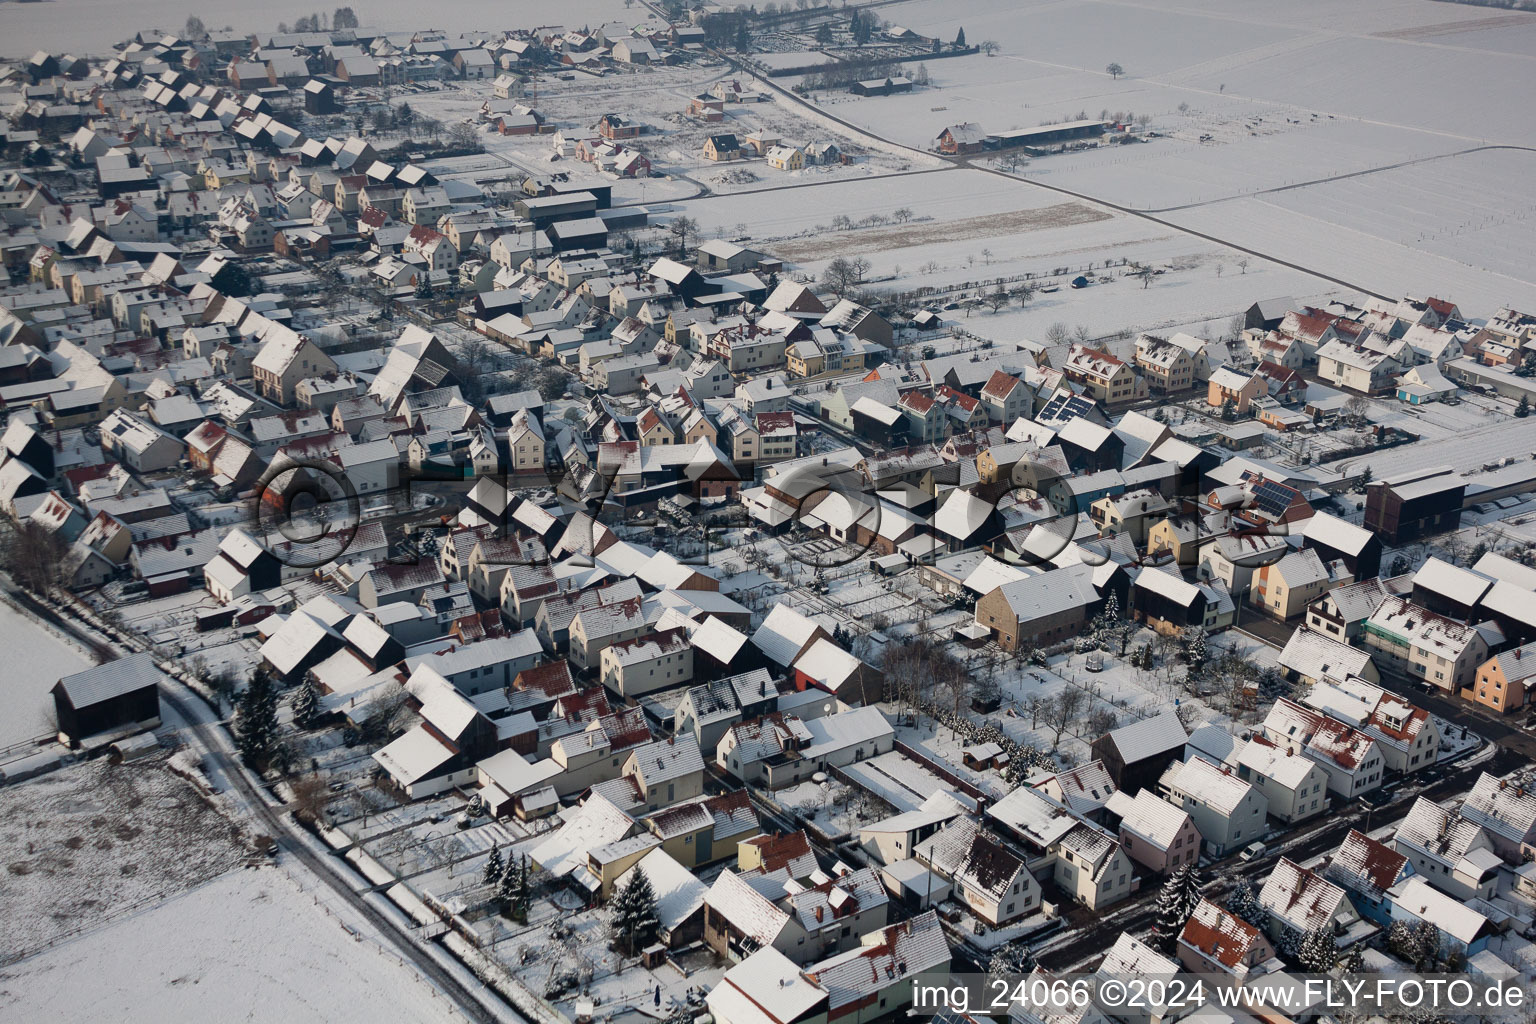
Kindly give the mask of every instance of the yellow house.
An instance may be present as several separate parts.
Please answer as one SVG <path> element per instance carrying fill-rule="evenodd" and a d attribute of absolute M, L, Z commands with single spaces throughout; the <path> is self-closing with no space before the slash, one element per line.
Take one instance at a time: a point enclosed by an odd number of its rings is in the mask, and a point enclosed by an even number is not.
<path fill-rule="evenodd" d="M 796 171 L 802 169 L 804 165 L 804 152 L 797 147 L 791 146 L 774 146 L 767 151 L 766 159 L 770 166 L 782 171 Z"/>
<path fill-rule="evenodd" d="M 760 833 L 759 819 L 746 794 L 742 791 L 702 800 L 673 805 L 642 819 L 644 826 L 661 844 L 662 850 L 685 867 L 696 868 L 738 855 L 738 844 Z"/>
<path fill-rule="evenodd" d="M 1146 552 L 1150 555 L 1166 550 L 1172 554 L 1176 563 L 1181 566 L 1192 566 L 1198 564 L 1199 556 L 1200 520 L 1189 516 L 1171 516 L 1154 524 L 1148 532 L 1146 542 Z"/>
<path fill-rule="evenodd" d="M 1275 618 L 1288 619 L 1301 615 L 1309 604 L 1326 593 L 1333 583 L 1324 564 L 1313 548 L 1289 553 L 1273 564 L 1262 566 L 1255 574 L 1249 597 L 1250 602 Z"/>

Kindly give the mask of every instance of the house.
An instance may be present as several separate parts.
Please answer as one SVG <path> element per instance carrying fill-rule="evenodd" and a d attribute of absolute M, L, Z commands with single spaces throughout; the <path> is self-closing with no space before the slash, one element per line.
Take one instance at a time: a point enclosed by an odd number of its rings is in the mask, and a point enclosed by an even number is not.
<path fill-rule="evenodd" d="M 1145 382 L 1136 372 L 1134 366 L 1105 351 L 1082 345 L 1073 344 L 1061 369 L 1066 377 L 1082 386 L 1086 396 L 1109 405 L 1131 401 L 1146 397 L 1147 389 Z"/>
<path fill-rule="evenodd" d="M 1159 778 L 1170 763 L 1181 756 L 1187 735 L 1176 714 L 1170 709 L 1160 714 L 1113 730 L 1094 740 L 1091 746 L 1092 756 L 1100 761 L 1118 789 L 1132 795 Z"/>
<path fill-rule="evenodd" d="M 797 963 L 787 957 L 774 943 L 752 941 L 728 957 L 736 962 L 705 995 L 705 1002 L 713 1019 L 723 1024 L 826 1024 L 829 1001 L 829 991 L 808 978 Z M 718 894 L 721 901 L 756 908 L 758 904 L 736 891 Z M 773 932 L 777 935 L 771 920 L 752 926 L 752 937 Z M 710 904 L 705 898 L 706 932 L 709 924 Z M 720 884 L 710 890 L 711 896 Z"/>
<path fill-rule="evenodd" d="M 99 429 L 102 448 L 135 473 L 148 473 L 171 469 L 180 461 L 186 450 L 185 442 L 127 410 L 120 408 L 113 411 L 101 424 Z"/>
<path fill-rule="evenodd" d="M 1370 395 L 1392 391 L 1393 379 L 1403 371 L 1405 362 L 1414 358 L 1404 342 L 1378 343 L 1383 341 L 1367 331 L 1362 331 L 1358 341 L 1337 337 L 1317 348 L 1317 374 L 1324 381 L 1349 390 Z"/>
<path fill-rule="evenodd" d="M 1440 733 L 1434 717 L 1395 694 L 1360 678 L 1350 678 L 1340 682 L 1317 682 L 1302 695 L 1301 702 L 1353 727 L 1368 735 L 1377 743 L 1388 769 L 1400 773 L 1416 772 L 1437 762 L 1440 745 Z"/>
<path fill-rule="evenodd" d="M 850 93 L 860 96 L 887 96 L 902 93 L 912 92 L 913 83 L 910 79 L 901 76 L 893 77 L 888 76 L 882 79 L 875 79 L 858 81 L 849 87 Z"/>
<path fill-rule="evenodd" d="M 938 152 L 948 155 L 968 155 L 982 152 L 985 134 L 979 124 L 968 122 L 947 127 L 940 132 L 934 141 L 934 147 Z"/>
<path fill-rule="evenodd" d="M 1208 852 L 1214 857 L 1220 858 L 1262 838 L 1267 830 L 1268 800 L 1257 787 L 1245 781 L 1230 767 L 1216 765 L 1197 756 L 1188 761 L 1171 763 L 1159 778 L 1158 789 L 1167 800 L 1186 811 L 1193 820 Z"/>
<path fill-rule="evenodd" d="M 770 147 L 765 154 L 768 165 L 775 169 L 783 171 L 798 171 L 803 169 L 805 162 L 804 153 L 798 146 L 786 145 Z"/>
<path fill-rule="evenodd" d="M 658 940 L 669 948 L 676 949 L 703 937 L 703 899 L 709 887 L 697 878 L 692 869 L 677 860 L 661 847 L 652 847 L 614 880 L 613 891 L 623 891 L 638 874 L 644 876 L 654 895 Z"/>
<path fill-rule="evenodd" d="M 1459 391 L 1459 386 L 1446 378 L 1434 362 L 1411 367 L 1398 378 L 1395 392 L 1397 399 L 1411 405 L 1426 404 L 1443 399 Z"/>
<path fill-rule="evenodd" d="M 1472 686 L 1479 666 L 1489 658 L 1489 644 L 1478 628 L 1432 612 L 1402 597 L 1394 595 L 1386 598 L 1364 623 L 1361 636 L 1362 645 L 1376 658 L 1381 658 L 1398 672 L 1410 678 L 1428 683 L 1444 693 L 1458 694 Z"/>
<path fill-rule="evenodd" d="M 1262 566 L 1255 571 L 1248 599 L 1249 603 L 1277 619 L 1288 620 L 1301 616 L 1309 605 L 1324 594 L 1332 582 L 1328 570 L 1315 550 L 1304 549 L 1288 553 L 1275 563 Z"/>
<path fill-rule="evenodd" d="M 1345 890 L 1357 913 L 1381 927 L 1389 926 L 1391 914 L 1388 894 L 1405 879 L 1416 874 L 1415 866 L 1406 855 L 1352 828 L 1324 868 L 1324 877 Z"/>
<path fill-rule="evenodd" d="M 1050 866 L 1052 879 L 1064 892 L 1094 910 L 1126 898 L 1131 893 L 1131 864 L 1115 835 L 1070 811 L 1065 805 L 1028 786 L 1021 786 L 986 808 L 986 816 L 1002 825 L 1023 845 L 1023 849 L 1039 867 Z"/>
<path fill-rule="evenodd" d="M 1207 899 L 1201 898 L 1179 935 L 1177 942 L 1177 957 L 1187 970 L 1198 973 L 1226 973 L 1241 979 L 1260 972 L 1259 968 L 1275 956 L 1275 949 L 1261 930 Z"/>
<path fill-rule="evenodd" d="M 373 758 L 395 786 L 411 799 L 418 799 L 474 783 L 478 776 L 477 762 L 494 754 L 498 739 L 497 727 L 473 703 L 444 679 L 429 669 L 413 670 L 405 688 L 419 704 L 420 723 L 373 754 Z"/>
<path fill-rule="evenodd" d="M 1426 922 L 1435 926 L 1443 949 L 1457 953 L 1464 957 L 1473 956 L 1486 948 L 1490 940 L 1501 933 L 1501 929 L 1492 918 L 1503 919 L 1505 913 L 1479 897 L 1464 901 L 1446 894 L 1434 888 L 1425 877 L 1415 875 L 1398 883 L 1388 895 L 1391 922 L 1414 926 Z"/>
<path fill-rule="evenodd" d="M 251 372 L 258 394 L 282 406 L 291 405 L 294 400 L 295 389 L 300 380 L 337 373 L 338 368 L 334 360 L 307 337 L 284 327 L 272 331 L 251 363 Z"/>
<path fill-rule="evenodd" d="M 864 850 L 888 866 L 913 857 L 918 845 L 935 834 L 948 823 L 964 813 L 964 807 L 948 794 L 936 791 L 918 809 L 901 812 L 860 829 L 860 843 Z"/>
<path fill-rule="evenodd" d="M 1432 879 L 1439 888 L 1460 898 L 1491 897 L 1495 893 L 1504 861 L 1496 850 L 1492 835 L 1487 829 L 1426 797 L 1420 796 L 1394 832 L 1392 846 L 1397 852 L 1407 857 L 1417 875 Z"/>
<path fill-rule="evenodd" d="M 1528 791 L 1522 786 L 1483 772 L 1461 808 L 1461 817 L 1487 831 L 1495 850 L 1512 863 L 1530 859 L 1536 847 L 1536 791 Z"/>
<path fill-rule="evenodd" d="M 693 679 L 693 654 L 687 633 L 680 627 L 642 635 L 618 642 L 603 649 L 600 654 L 599 675 L 603 685 L 627 698 L 631 698 L 688 684 Z"/>
<path fill-rule="evenodd" d="M 913 1005 L 915 989 L 944 984 L 950 976 L 951 955 L 945 931 L 935 911 L 929 910 L 907 920 L 862 934 L 857 947 L 807 967 L 803 976 L 827 992 L 826 1022 L 861 1024 L 912 1012 L 903 1008 Z M 765 1013 L 769 1020 L 750 1021 L 733 1018 L 722 1019 L 722 1024 L 779 1024 L 777 1018 Z M 781 1006 L 776 998 L 770 998 L 767 1005 Z M 713 1011 L 716 1004 L 705 999 Z"/>
<path fill-rule="evenodd" d="M 702 150 L 702 158 L 715 162 L 733 161 L 744 157 L 735 133 L 722 133 L 707 137 Z"/>
<path fill-rule="evenodd" d="M 1169 394 L 1190 390 L 1196 383 L 1194 358 L 1187 349 L 1167 339 L 1148 334 L 1140 334 L 1136 340 L 1134 360 L 1152 394 Z"/>
<path fill-rule="evenodd" d="M 52 690 L 59 741 L 75 747 L 88 738 L 115 731 L 134 733 L 160 725 L 159 687 L 161 674 L 151 653 L 141 652 L 59 678 Z"/>
<path fill-rule="evenodd" d="M 1359 928 L 1361 919 L 1344 890 L 1313 871 L 1304 868 L 1283 856 L 1273 868 L 1259 893 L 1259 903 L 1268 913 L 1265 931 L 1278 948 L 1283 949 L 1301 941 L 1310 932 L 1321 929 L 1334 934 L 1343 948 L 1364 936 Z"/>
<path fill-rule="evenodd" d="M 1267 393 L 1267 386 L 1262 376 L 1255 371 L 1249 372 L 1225 364 L 1212 372 L 1207 383 L 1207 405 L 1211 408 L 1222 409 L 1231 401 L 1237 415 L 1247 414 L 1251 402 Z"/>
<path fill-rule="evenodd" d="M 1264 737 L 1277 746 L 1293 754 L 1302 754 L 1320 765 L 1328 775 L 1328 789 L 1346 801 L 1381 787 L 1384 778 L 1385 762 L 1377 743 L 1365 734 L 1320 712 L 1281 697 L 1272 708 L 1261 726 Z"/>
<path fill-rule="evenodd" d="M 975 623 L 989 632 L 994 640 L 1009 651 L 1030 646 L 1047 645 L 1078 634 L 1099 609 L 1102 599 L 1093 584 L 1094 567 L 1081 563 L 1050 570 L 996 587 L 976 602 Z"/>
<path fill-rule="evenodd" d="M 936 834 L 918 844 L 912 857 L 950 882 L 953 894 L 989 927 L 998 928 L 1036 912 L 1041 899 L 1041 888 L 1022 861 L 968 815 L 953 819 Z"/>
<path fill-rule="evenodd" d="M 1371 531 L 1354 525 L 1330 513 L 1318 511 L 1306 523 L 1303 529 L 1304 546 L 1316 550 L 1323 563 L 1341 560 L 1354 578 L 1363 582 L 1379 575 L 1382 545 L 1379 537 Z"/>
<path fill-rule="evenodd" d="M 1119 821 L 1116 827 L 1121 846 L 1129 858 L 1155 874 L 1165 874 L 1198 861 L 1201 837 L 1192 817 L 1185 810 L 1159 797 L 1149 788 L 1142 788 L 1133 796 L 1118 790 L 1111 794 L 1105 806 L 1112 821 Z"/>
<path fill-rule="evenodd" d="M 1318 763 L 1278 745 L 1261 736 L 1255 736 L 1237 749 L 1230 762 L 1236 767 L 1239 778 L 1254 785 L 1266 798 L 1269 814 L 1289 824 L 1324 813 L 1330 808 L 1327 793 L 1328 775 Z"/>
<path fill-rule="evenodd" d="M 1322 680 L 1342 681 L 1351 677 L 1358 677 L 1374 683 L 1380 678 L 1369 652 L 1329 637 L 1318 631 L 1304 627 L 1294 631 L 1279 656 L 1278 664 L 1290 681 L 1312 685 Z"/>
<path fill-rule="evenodd" d="M 757 814 L 745 790 L 718 796 L 679 802 L 642 818 L 643 825 L 661 842 L 661 848 L 681 864 L 693 870 L 729 857 L 735 857 L 742 842 L 758 834 L 760 826 Z"/>
<path fill-rule="evenodd" d="M 1102 537 L 1126 535 L 1137 548 L 1143 548 L 1147 542 L 1148 532 L 1152 524 L 1173 512 L 1176 507 L 1153 488 L 1138 488 L 1094 501 L 1089 510 L 1090 518 Z"/>
<path fill-rule="evenodd" d="M 822 718 L 803 720 L 795 715 L 776 712 L 732 726 L 721 739 L 716 751 L 716 764 L 744 782 L 774 790 L 796 784 L 829 767 L 841 767 L 893 749 L 894 731 L 879 709 L 867 706 Z"/>
<path fill-rule="evenodd" d="M 670 737 L 632 747 L 624 757 L 619 776 L 593 785 L 593 792 L 602 794 L 618 806 L 633 814 L 651 812 L 700 797 L 703 793 L 705 766 L 697 744 L 689 738 Z"/>
<path fill-rule="evenodd" d="M 1529 643 L 1520 647 L 1500 652 L 1479 665 L 1475 674 L 1475 683 L 1462 689 L 1460 695 L 1501 713 L 1518 710 L 1531 702 L 1531 689 L 1536 686 L 1536 643 Z"/>

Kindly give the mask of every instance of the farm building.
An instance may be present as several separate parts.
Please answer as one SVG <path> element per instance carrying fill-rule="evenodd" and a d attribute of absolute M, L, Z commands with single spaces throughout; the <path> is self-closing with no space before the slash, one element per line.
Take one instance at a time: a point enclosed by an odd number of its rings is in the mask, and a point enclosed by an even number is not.
<path fill-rule="evenodd" d="M 912 92 L 913 84 L 911 80 L 905 77 L 887 77 L 882 79 L 874 79 L 856 82 L 849 88 L 852 94 L 862 96 L 887 96 L 895 94 Z"/>
<path fill-rule="evenodd" d="M 1110 126 L 1107 122 L 1095 120 L 1085 120 L 1037 126 L 986 135 L 981 142 L 986 149 L 1006 149 L 1020 147 L 1039 147 L 1059 144 L 1067 142 L 1101 137 Z"/>
<path fill-rule="evenodd" d="M 160 724 L 158 686 L 161 675 L 150 652 L 142 652 L 130 657 L 113 661 L 61 678 L 52 689 L 60 737 L 77 746 L 83 738 L 127 726 L 142 725 L 149 727 Z"/>

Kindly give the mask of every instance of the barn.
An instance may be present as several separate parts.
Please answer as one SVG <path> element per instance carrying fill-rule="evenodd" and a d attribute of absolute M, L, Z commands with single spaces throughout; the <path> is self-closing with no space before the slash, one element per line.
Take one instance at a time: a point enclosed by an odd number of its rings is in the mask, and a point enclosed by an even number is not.
<path fill-rule="evenodd" d="M 72 746 L 77 746 L 83 738 L 132 725 L 152 727 L 160 723 L 158 685 L 162 676 L 150 653 L 142 652 L 129 657 L 110 662 L 61 678 L 52 689 L 60 737 Z"/>

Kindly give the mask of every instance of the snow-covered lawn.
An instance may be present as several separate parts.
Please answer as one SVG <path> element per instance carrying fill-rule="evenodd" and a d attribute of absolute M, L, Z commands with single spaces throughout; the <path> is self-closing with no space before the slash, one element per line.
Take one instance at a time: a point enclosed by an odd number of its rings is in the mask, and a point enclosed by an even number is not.
<path fill-rule="evenodd" d="M 36 950 L 71 933 L 143 909 L 223 872 L 254 851 L 250 840 L 189 784 L 169 770 L 165 755 L 114 766 L 100 758 L 0 790 L 0 859 L 4 872 L 0 893 L 0 949 L 11 955 Z"/>
<path fill-rule="evenodd" d="M 212 1020 L 317 1021 L 351 1024 L 385 1020 L 448 1022 L 463 1019 L 411 966 L 369 934 L 342 923 L 326 904 L 335 897 L 322 888 L 307 892 L 281 868 L 228 871 L 203 884 L 0 971 L 0 1017 L 15 1021 L 143 1020 L 147 1013 L 169 1024 Z"/>
<path fill-rule="evenodd" d="M 36 620 L 5 602 L 0 602 L 0 643 L 6 652 L 5 670 L 0 673 L 0 695 L 5 711 L 0 717 L 0 749 L 48 734 L 51 730 L 52 702 L 49 692 L 60 677 L 85 669 L 93 663 L 82 650 L 53 633 Z"/>

